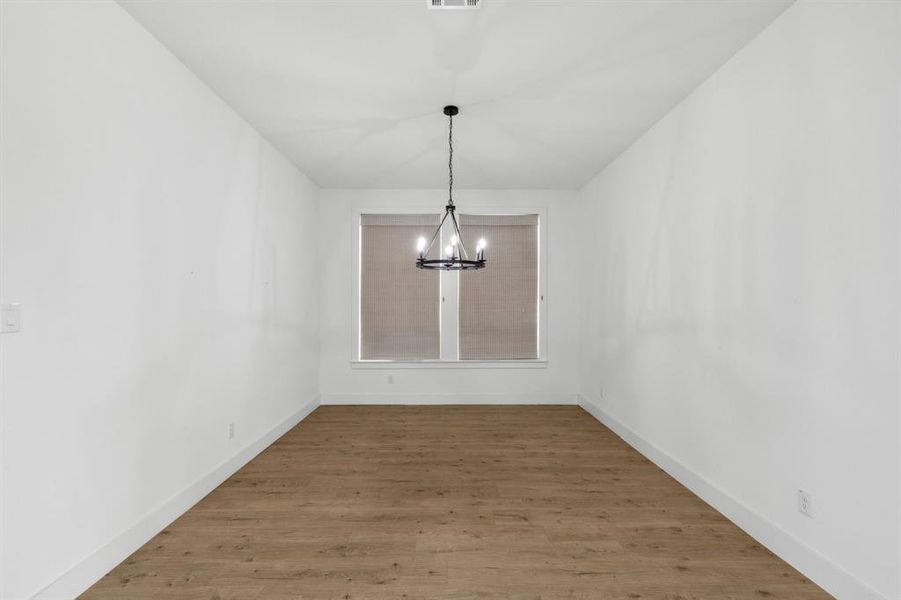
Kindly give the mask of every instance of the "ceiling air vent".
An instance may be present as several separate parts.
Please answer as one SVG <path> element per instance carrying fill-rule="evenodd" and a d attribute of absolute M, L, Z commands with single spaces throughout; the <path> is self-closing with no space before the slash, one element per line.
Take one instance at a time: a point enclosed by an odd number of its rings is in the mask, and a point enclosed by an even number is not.
<path fill-rule="evenodd" d="M 475 9 L 480 7 L 480 0 L 426 0 L 429 7 L 436 9 Z"/>

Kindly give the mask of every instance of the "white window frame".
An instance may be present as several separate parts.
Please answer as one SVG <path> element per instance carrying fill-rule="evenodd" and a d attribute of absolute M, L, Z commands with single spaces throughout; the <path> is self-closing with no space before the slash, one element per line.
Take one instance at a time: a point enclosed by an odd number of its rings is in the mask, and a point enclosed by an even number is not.
<path fill-rule="evenodd" d="M 432 212 L 439 216 L 443 211 L 431 211 L 420 205 L 405 204 L 393 206 L 381 205 L 377 207 L 353 207 L 350 221 L 352 246 L 351 253 L 352 260 L 351 287 L 352 291 L 350 361 L 352 369 L 394 369 L 403 368 L 426 369 L 465 368 L 481 369 L 488 368 L 546 368 L 548 360 L 548 345 L 547 242 L 548 220 L 546 207 L 534 208 L 507 204 L 501 205 L 480 205 L 474 210 L 466 208 L 458 209 L 458 213 L 466 215 L 538 215 L 538 334 L 538 359 L 516 359 L 487 361 L 458 359 L 458 305 L 459 289 L 457 278 L 467 274 L 439 270 L 441 307 L 440 316 L 441 345 L 440 360 L 360 360 L 361 342 L 361 217 L 365 214 L 428 214 Z M 491 268 L 491 240 L 486 251 L 488 262 L 487 268 Z M 411 247 L 410 258 L 412 266 L 416 258 L 415 249 Z M 442 233 L 439 248 L 444 248 L 446 229 Z"/>

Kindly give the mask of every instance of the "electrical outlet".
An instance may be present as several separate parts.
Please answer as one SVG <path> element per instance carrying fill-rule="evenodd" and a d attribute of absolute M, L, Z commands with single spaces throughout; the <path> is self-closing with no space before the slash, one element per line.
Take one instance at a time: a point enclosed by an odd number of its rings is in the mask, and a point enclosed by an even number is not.
<path fill-rule="evenodd" d="M 21 327 L 21 308 L 19 303 L 0 304 L 0 333 L 12 333 L 19 332 Z"/>
<path fill-rule="evenodd" d="M 234 423 L 229 423 L 228 426 L 228 439 L 233 439 L 235 434 L 235 427 Z"/>
<path fill-rule="evenodd" d="M 812 495 L 808 492 L 798 489 L 798 511 L 807 516 L 812 518 Z"/>
<path fill-rule="evenodd" d="M 394 384 L 394 376 L 393 374 L 389 374 L 387 377 L 387 383 L 390 384 Z"/>

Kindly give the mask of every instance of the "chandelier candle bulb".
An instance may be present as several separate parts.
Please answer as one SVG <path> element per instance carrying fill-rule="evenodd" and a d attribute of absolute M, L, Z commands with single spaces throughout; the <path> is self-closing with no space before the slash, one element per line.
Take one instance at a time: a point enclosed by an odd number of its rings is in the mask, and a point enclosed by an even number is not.
<path fill-rule="evenodd" d="M 479 239 L 476 248 L 476 261 L 480 261 L 484 260 L 484 251 L 486 247 L 486 243 L 484 239 Z"/>
<path fill-rule="evenodd" d="M 427 244 L 427 240 L 424 236 L 420 236 L 417 241 L 417 245 L 416 245 L 419 256 L 422 258 L 426 249 Z"/>

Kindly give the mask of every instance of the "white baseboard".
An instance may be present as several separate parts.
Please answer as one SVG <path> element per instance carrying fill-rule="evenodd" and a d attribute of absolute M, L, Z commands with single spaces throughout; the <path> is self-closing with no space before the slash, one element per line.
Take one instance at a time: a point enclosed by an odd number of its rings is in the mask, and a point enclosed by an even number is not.
<path fill-rule="evenodd" d="M 319 404 L 317 397 L 304 405 L 262 436 L 200 478 L 193 484 L 170 498 L 157 508 L 76 565 L 33 596 L 33 600 L 58 600 L 75 598 L 194 505 L 247 463 L 312 412 Z"/>
<path fill-rule="evenodd" d="M 791 565 L 809 579 L 840 600 L 889 600 L 795 537 L 768 520 L 725 492 L 710 481 L 677 460 L 645 439 L 602 409 L 599 404 L 583 396 L 579 396 L 579 405 L 631 446 L 774 553 Z"/>
<path fill-rule="evenodd" d="M 518 404 L 539 405 L 543 404 L 552 405 L 578 405 L 578 395 L 574 394 L 326 394 L 321 396 L 320 403 L 324 405 L 480 405 L 514 405 Z"/>

